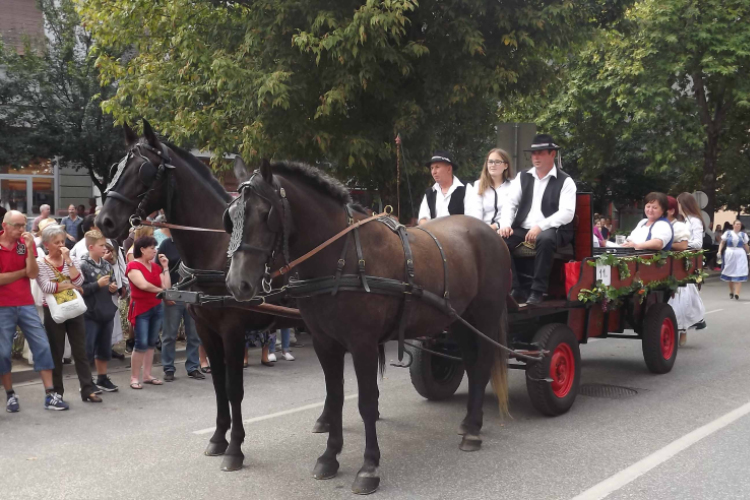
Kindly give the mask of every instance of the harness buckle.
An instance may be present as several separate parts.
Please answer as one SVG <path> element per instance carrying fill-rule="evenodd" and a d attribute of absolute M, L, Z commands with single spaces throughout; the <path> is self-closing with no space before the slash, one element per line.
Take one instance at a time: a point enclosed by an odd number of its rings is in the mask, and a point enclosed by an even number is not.
<path fill-rule="evenodd" d="M 133 229 L 136 229 L 142 226 L 142 219 L 139 215 L 133 214 L 129 219 L 129 223 Z"/>
<path fill-rule="evenodd" d="M 270 269 L 267 263 L 265 267 L 264 275 L 261 282 L 263 290 L 266 294 L 270 293 L 272 290 Z"/>
<path fill-rule="evenodd" d="M 362 268 L 366 267 L 365 266 L 365 259 L 361 259 L 358 261 L 358 265 Z"/>

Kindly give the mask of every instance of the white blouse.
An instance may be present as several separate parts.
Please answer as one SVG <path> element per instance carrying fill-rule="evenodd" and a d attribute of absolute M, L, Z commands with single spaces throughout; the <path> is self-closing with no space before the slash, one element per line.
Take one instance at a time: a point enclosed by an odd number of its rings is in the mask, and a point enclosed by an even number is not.
<path fill-rule="evenodd" d="M 645 243 L 648 239 L 649 231 L 651 231 L 651 239 L 658 239 L 662 241 L 662 248 L 668 244 L 673 238 L 673 229 L 667 220 L 657 220 L 650 226 L 645 226 L 649 219 L 642 219 L 628 237 L 627 240 L 628 240 L 634 243 Z"/>
<path fill-rule="evenodd" d="M 703 222 L 699 219 L 695 217 L 687 216 L 685 222 L 690 230 L 690 236 L 688 246 L 689 249 L 694 250 L 699 250 L 703 248 Z"/>
<path fill-rule="evenodd" d="M 748 235 L 744 232 L 736 233 L 732 230 L 728 230 L 723 234 L 722 238 L 726 243 L 726 248 L 742 248 L 744 244 L 748 244 Z"/>
<path fill-rule="evenodd" d="M 481 196 L 478 193 L 479 179 L 472 185 L 467 186 L 465 202 L 465 215 L 471 216 L 481 220 L 490 225 L 494 223 L 499 224 L 501 210 L 504 203 L 508 198 L 511 188 L 511 183 L 508 179 L 502 184 L 496 188 L 488 187 Z"/>
<path fill-rule="evenodd" d="M 689 241 L 691 236 L 690 227 L 686 223 L 679 221 L 675 219 L 672 223 L 673 228 L 674 232 L 674 236 L 673 243 L 681 242 L 685 241 Z"/>

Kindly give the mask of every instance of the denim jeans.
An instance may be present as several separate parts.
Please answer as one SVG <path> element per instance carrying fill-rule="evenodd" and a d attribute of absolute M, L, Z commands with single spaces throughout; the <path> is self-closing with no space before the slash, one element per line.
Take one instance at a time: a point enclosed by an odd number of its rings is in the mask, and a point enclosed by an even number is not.
<path fill-rule="evenodd" d="M 54 363 L 47 335 L 34 305 L 26 306 L 10 306 L 0 307 L 0 374 L 11 372 L 11 364 L 12 344 L 17 324 L 21 329 L 25 338 L 28 342 L 33 356 L 35 371 L 54 370 Z"/>
<path fill-rule="evenodd" d="M 164 313 L 163 305 L 160 304 L 137 316 L 134 330 L 135 338 L 135 351 L 144 352 L 150 349 L 154 349 L 159 336 L 159 331 L 162 325 Z"/>
<path fill-rule="evenodd" d="M 284 328 L 280 329 L 281 333 L 282 352 L 288 352 L 289 350 L 291 328 Z M 275 353 L 276 345 L 275 338 L 270 344 L 269 349 L 269 353 Z"/>
<path fill-rule="evenodd" d="M 196 331 L 194 319 L 190 316 L 185 303 L 177 303 L 173 305 L 165 305 L 164 318 L 164 327 L 162 333 L 162 340 L 161 359 L 164 372 L 174 372 L 176 368 L 174 367 L 176 339 L 180 323 L 180 318 L 184 320 L 187 344 L 186 349 L 186 358 L 185 367 L 188 373 L 196 370 L 200 368 L 198 351 L 201 343 Z"/>
<path fill-rule="evenodd" d="M 93 363 L 95 359 L 103 361 L 110 361 L 112 350 L 112 334 L 114 326 L 114 318 L 104 322 L 97 321 L 90 318 L 84 318 L 86 333 L 86 349 L 89 362 Z"/>

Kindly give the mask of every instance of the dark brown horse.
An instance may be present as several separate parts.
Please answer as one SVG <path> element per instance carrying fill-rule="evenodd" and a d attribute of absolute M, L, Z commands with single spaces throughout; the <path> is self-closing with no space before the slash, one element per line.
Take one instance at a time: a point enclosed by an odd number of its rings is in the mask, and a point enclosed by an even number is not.
<path fill-rule="evenodd" d="M 378 488 L 380 454 L 376 431 L 379 392 L 377 382 L 379 345 L 394 337 L 404 303 L 403 296 L 378 294 L 371 279 L 372 291 L 346 289 L 333 296 L 330 292 L 298 298 L 298 306 L 313 337 L 314 347 L 325 374 L 327 393 L 326 405 L 330 426 L 327 448 L 317 461 L 313 474 L 317 480 L 335 476 L 339 466 L 337 456 L 343 447 L 342 412 L 344 397 L 344 353 L 351 352 L 358 383 L 360 412 L 365 424 L 366 446 L 363 464 L 351 488 L 357 493 L 371 493 Z M 277 163 L 272 166 L 265 161 L 260 170 L 243 186 L 240 200 L 230 206 L 226 217 L 235 225 L 244 219 L 244 229 L 232 235 L 236 248 L 227 277 L 227 286 L 237 300 L 251 300 L 268 277 L 268 255 L 287 239 L 290 259 L 299 257 L 347 227 L 348 217 L 345 208 L 352 201 L 348 192 L 340 183 L 310 166 L 294 163 Z M 455 311 L 492 339 L 505 344 L 507 317 L 506 299 L 510 286 L 510 257 L 506 245 L 485 223 L 469 217 L 457 216 L 439 219 L 425 226 L 438 240 L 444 249 L 449 277 L 447 295 Z M 469 380 L 469 396 L 466 416 L 461 424 L 461 449 L 468 451 L 480 449 L 485 388 L 491 377 L 502 413 L 507 413 L 507 357 L 485 340 L 479 339 L 468 328 L 440 310 L 414 299 L 406 326 L 407 338 L 438 334 L 448 327 L 459 343 Z M 385 224 L 375 221 L 362 226 L 360 233 L 366 275 L 393 279 L 403 284 L 406 279 L 405 251 L 398 236 Z M 411 229 L 407 236 L 412 250 L 416 284 L 442 298 L 446 284 L 441 253 L 432 237 L 424 231 Z M 348 234 L 296 267 L 301 281 L 334 275 Z M 343 273 L 357 276 L 359 259 L 353 243 L 348 245 Z M 360 220 L 367 216 L 356 213 L 353 219 Z"/>
<path fill-rule="evenodd" d="M 208 167 L 186 151 L 161 144 L 148 124 L 144 120 L 144 137 L 139 138 L 126 126 L 126 141 L 130 150 L 110 188 L 107 199 L 96 220 L 97 227 L 108 237 L 125 237 L 130 226 L 129 219 L 140 205 L 141 216 L 160 209 L 166 210 L 169 223 L 204 228 L 222 228 L 222 216 L 231 197 L 212 175 Z M 275 327 L 294 326 L 294 321 L 240 309 L 189 306 L 189 310 L 196 323 L 196 329 L 210 360 L 217 405 L 216 429 L 204 453 L 210 456 L 223 455 L 222 470 L 231 471 L 241 469 L 244 458 L 241 448 L 245 435 L 242 418 L 241 406 L 244 394 L 243 383 L 243 355 L 246 329 L 261 330 L 276 322 Z M 172 237 L 184 264 L 192 269 L 225 271 L 227 264 L 227 248 L 230 236 L 225 233 L 204 233 L 172 229 Z M 211 295 L 228 295 L 222 276 L 216 281 L 196 285 L 199 290 Z M 226 432 L 231 428 L 230 443 L 226 439 Z M 160 176 L 156 175 L 163 164 L 165 169 Z"/>

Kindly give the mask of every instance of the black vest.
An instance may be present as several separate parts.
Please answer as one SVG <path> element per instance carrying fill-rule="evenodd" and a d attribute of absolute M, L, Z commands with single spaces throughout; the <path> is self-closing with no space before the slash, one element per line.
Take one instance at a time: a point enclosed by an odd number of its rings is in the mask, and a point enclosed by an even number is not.
<path fill-rule="evenodd" d="M 559 207 L 559 201 L 562 188 L 565 181 L 569 176 L 558 168 L 556 177 L 551 176 L 542 197 L 541 211 L 546 218 L 558 211 Z M 527 171 L 520 174 L 521 188 L 522 192 L 521 197 L 517 211 L 512 227 L 520 227 L 529 214 L 533 198 L 533 193 L 535 178 L 532 174 Z M 567 233 L 561 235 L 563 240 L 562 246 L 569 243 L 572 239 L 575 229 L 574 220 L 558 229 L 558 233 Z"/>
<path fill-rule="evenodd" d="M 455 189 L 451 195 L 451 198 L 448 205 L 449 215 L 455 215 L 464 214 L 464 204 L 465 186 L 460 186 Z M 437 191 L 431 187 L 425 191 L 425 195 L 429 209 L 431 218 L 436 219 L 436 199 Z"/>

